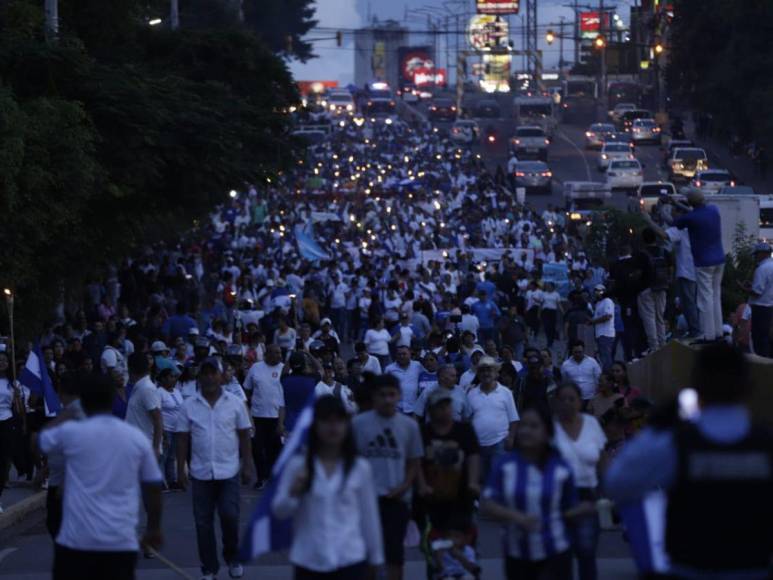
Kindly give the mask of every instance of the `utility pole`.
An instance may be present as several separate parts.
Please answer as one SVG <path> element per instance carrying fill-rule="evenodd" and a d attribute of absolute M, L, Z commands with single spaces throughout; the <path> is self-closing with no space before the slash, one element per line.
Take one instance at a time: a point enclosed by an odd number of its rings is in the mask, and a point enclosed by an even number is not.
<path fill-rule="evenodd" d="M 605 25 L 605 17 L 604 0 L 599 0 L 599 26 L 600 36 L 605 40 L 604 45 L 601 49 L 600 53 L 600 99 L 604 101 L 606 94 L 607 64 L 607 50 L 608 46 L 607 33 Z"/>
<path fill-rule="evenodd" d="M 529 72 L 535 84 L 538 85 L 541 83 L 541 72 L 540 59 L 538 51 L 537 20 L 537 0 L 526 0 L 526 49 L 529 66 Z"/>
<path fill-rule="evenodd" d="M 561 16 L 560 18 L 559 31 L 559 54 L 560 52 L 559 61 L 559 75 L 563 74 L 563 69 L 565 65 L 564 56 L 564 35 L 565 17 Z"/>
<path fill-rule="evenodd" d="M 59 27 L 58 4 L 58 0 L 45 0 L 44 6 L 45 16 L 45 35 L 48 40 L 52 42 L 56 42 L 58 38 Z"/>
<path fill-rule="evenodd" d="M 579 0 L 574 0 L 573 4 L 573 8 L 575 17 L 574 26 L 574 62 L 576 66 L 580 61 L 580 23 Z"/>
<path fill-rule="evenodd" d="M 170 28 L 173 30 L 177 30 L 180 24 L 179 19 L 179 5 L 178 0 L 170 0 Z"/>

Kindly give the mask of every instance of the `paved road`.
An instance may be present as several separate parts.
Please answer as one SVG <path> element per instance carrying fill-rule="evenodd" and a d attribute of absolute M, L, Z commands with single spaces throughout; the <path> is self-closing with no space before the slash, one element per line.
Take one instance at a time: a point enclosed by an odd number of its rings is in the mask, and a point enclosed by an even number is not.
<path fill-rule="evenodd" d="M 0 545 L 0 578 L 19 580 L 42 580 L 50 576 L 49 572 L 52 560 L 52 544 L 46 532 L 40 511 L 28 529 Z M 162 554 L 184 569 L 191 577 L 198 578 L 198 562 L 190 493 L 173 493 L 164 495 L 164 511 L 163 524 L 165 543 Z M 599 554 L 601 578 L 609 580 L 633 580 L 635 576 L 628 550 L 619 531 L 602 532 Z M 479 547 L 486 572 L 482 578 L 495 580 L 502 577 L 501 570 L 499 528 L 493 521 L 481 521 Z M 263 557 L 257 562 L 247 567 L 246 578 L 276 579 L 292 579 L 291 569 L 284 554 L 275 554 Z M 157 580 L 178 578 L 158 561 L 140 559 L 138 580 Z M 423 558 L 418 549 L 409 549 L 406 580 L 416 580 L 424 577 Z M 259 493 L 248 487 L 242 487 L 242 522 L 246 523 Z M 226 570 L 221 570 L 220 577 L 227 578 Z"/>
<path fill-rule="evenodd" d="M 559 205 L 563 203 L 560 183 L 569 180 L 602 180 L 602 175 L 595 170 L 598 152 L 583 150 L 583 136 L 586 126 L 594 120 L 588 117 L 577 124 L 562 124 L 549 150 L 549 163 L 556 178 L 551 195 L 527 195 L 527 200 L 541 210 L 549 204 Z M 19 580 L 41 580 L 48 577 L 52 559 L 51 543 L 39 512 L 28 529 L 0 544 L 0 578 Z M 164 496 L 164 528 L 166 543 L 162 553 L 195 578 L 198 573 L 195 534 L 189 495 L 177 493 Z M 599 551 L 601 578 L 623 580 L 636 578 L 628 550 L 619 532 L 603 532 Z M 481 535 L 479 545 L 485 572 L 483 578 L 488 579 L 501 578 L 499 527 L 492 522 L 484 521 L 480 525 Z M 284 553 L 264 557 L 247 569 L 246 578 L 289 579 L 292 575 Z M 500 149 L 482 150 L 488 164 L 494 168 L 499 163 L 506 163 L 506 150 L 504 145 L 513 128 L 512 121 L 502 119 L 494 121 L 502 136 Z M 645 179 L 656 179 L 659 175 L 660 150 L 655 146 L 638 147 L 637 157 L 645 164 Z M 138 577 L 142 580 L 171 579 L 177 577 L 156 560 L 141 560 Z M 417 549 L 411 549 L 408 555 L 406 580 L 424 578 L 423 558 Z M 257 491 L 244 487 L 242 498 L 242 520 L 246 522 L 257 497 Z M 625 208 L 628 199 L 624 193 L 615 193 L 611 204 Z M 220 578 L 228 576 L 222 570 Z"/>

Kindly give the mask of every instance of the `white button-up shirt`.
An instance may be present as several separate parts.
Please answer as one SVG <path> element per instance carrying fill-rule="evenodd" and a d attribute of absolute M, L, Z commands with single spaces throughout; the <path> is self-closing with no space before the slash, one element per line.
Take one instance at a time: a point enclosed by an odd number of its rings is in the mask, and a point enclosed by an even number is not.
<path fill-rule="evenodd" d="M 601 371 L 600 367 L 596 360 L 588 356 L 585 356 L 579 364 L 573 357 L 568 358 L 561 366 L 561 376 L 577 384 L 581 391 L 583 400 L 587 400 L 593 398 L 596 392 Z"/>
<path fill-rule="evenodd" d="M 407 368 L 403 368 L 397 363 L 392 363 L 386 367 L 385 373 L 390 374 L 397 378 L 400 384 L 402 395 L 399 405 L 402 412 L 409 414 L 413 413 L 414 405 L 418 396 L 418 382 L 419 376 L 423 369 L 421 363 L 411 360 Z"/>
<path fill-rule="evenodd" d="M 239 439 L 237 431 L 250 429 L 251 425 L 245 405 L 239 398 L 223 390 L 213 407 L 199 392 L 185 401 L 181 409 L 177 432 L 190 433 L 191 443 L 191 452 L 190 473 L 193 478 L 201 480 L 220 480 L 233 478 L 239 471 Z"/>
<path fill-rule="evenodd" d="M 773 258 L 765 258 L 757 267 L 754 273 L 752 285 L 753 292 L 758 295 L 749 299 L 749 304 L 753 305 L 769 307 L 773 306 Z"/>
<path fill-rule="evenodd" d="M 277 418 L 281 407 L 285 407 L 284 398 L 284 393 L 281 382 L 283 363 L 271 366 L 264 361 L 252 365 L 245 380 L 244 389 L 252 392 L 251 405 L 251 413 L 254 418 Z"/>
<path fill-rule="evenodd" d="M 314 463 L 314 476 L 311 490 L 296 498 L 290 495 L 290 490 L 300 470 L 305 469 L 305 457 L 297 456 L 290 459 L 279 481 L 277 492 L 272 502 L 272 511 L 279 518 L 294 517 L 294 536 L 289 558 L 292 563 L 316 572 L 330 572 L 366 560 L 371 565 L 377 566 L 384 563 L 382 534 L 371 467 L 367 460 L 358 457 L 344 481 L 343 464 L 339 464 L 329 476 L 318 459 Z"/>

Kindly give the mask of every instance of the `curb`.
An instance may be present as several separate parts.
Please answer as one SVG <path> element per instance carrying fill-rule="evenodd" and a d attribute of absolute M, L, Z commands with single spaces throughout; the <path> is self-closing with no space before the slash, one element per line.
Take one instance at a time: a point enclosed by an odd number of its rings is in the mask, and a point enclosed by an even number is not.
<path fill-rule="evenodd" d="M 0 531 L 4 530 L 16 524 L 35 511 L 39 510 L 44 508 L 46 501 L 46 491 L 39 491 L 8 507 L 0 516 Z"/>

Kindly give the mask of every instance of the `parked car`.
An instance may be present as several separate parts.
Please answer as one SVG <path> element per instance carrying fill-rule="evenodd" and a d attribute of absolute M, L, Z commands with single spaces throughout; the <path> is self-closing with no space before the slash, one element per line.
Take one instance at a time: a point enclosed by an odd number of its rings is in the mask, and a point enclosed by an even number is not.
<path fill-rule="evenodd" d="M 535 189 L 549 194 L 552 190 L 552 172 L 546 163 L 539 161 L 521 161 L 515 164 L 515 183 L 516 187 L 524 187 L 528 189 Z"/>
<path fill-rule="evenodd" d="M 430 120 L 437 121 L 452 121 L 456 119 L 457 113 L 457 108 L 453 100 L 449 98 L 437 98 L 432 100 L 428 110 L 428 116 Z"/>
<path fill-rule="evenodd" d="M 501 108 L 495 99 L 481 99 L 474 108 L 474 116 L 482 118 L 499 118 L 501 115 Z"/>

